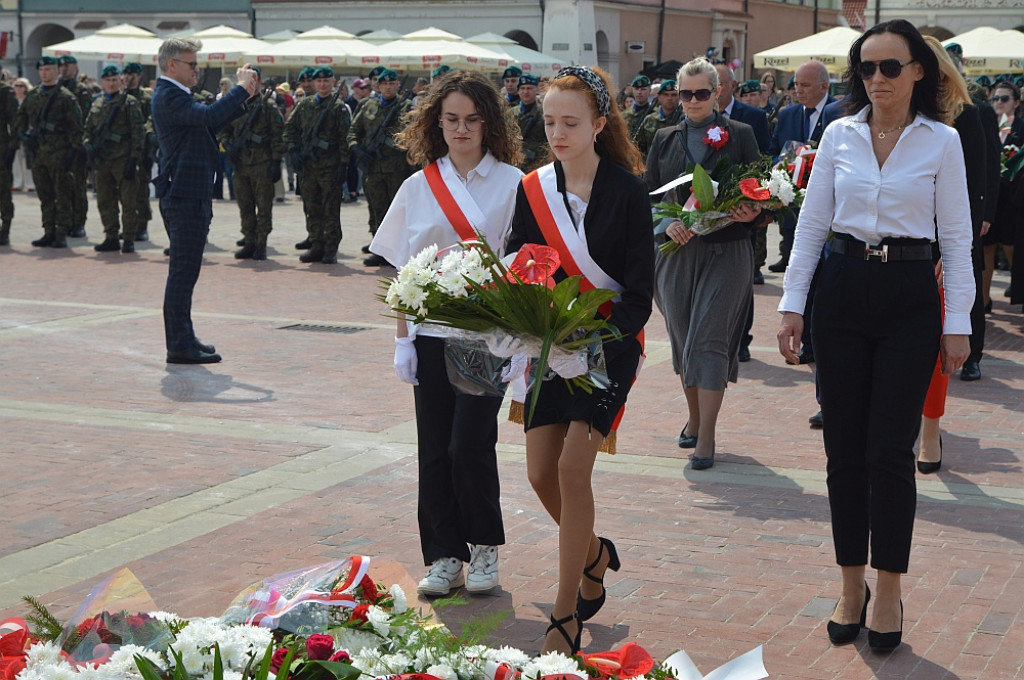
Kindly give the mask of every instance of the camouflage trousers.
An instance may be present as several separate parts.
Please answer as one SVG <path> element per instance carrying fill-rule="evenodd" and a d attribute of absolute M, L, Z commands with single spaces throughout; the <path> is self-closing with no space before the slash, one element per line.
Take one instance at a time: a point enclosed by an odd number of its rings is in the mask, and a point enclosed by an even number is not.
<path fill-rule="evenodd" d="M 337 168 L 303 170 L 301 182 L 302 197 L 307 229 L 313 249 L 322 248 L 325 256 L 336 255 L 342 236 L 340 217 L 340 211 L 342 192 L 339 181 Z"/>
<path fill-rule="evenodd" d="M 14 207 L 11 190 L 13 183 L 11 168 L 4 163 L 0 162 L 0 225 L 10 225 L 14 215 Z M 0 230 L 4 230 L 4 226 L 0 226 Z M 4 154 L 0 151 L 0 157 Z"/>
<path fill-rule="evenodd" d="M 65 198 L 70 195 L 72 178 L 62 154 L 35 156 L 32 166 L 32 175 L 41 209 L 42 227 L 46 236 L 52 236 L 57 233 L 68 233 L 72 218 L 71 203 Z"/>
<path fill-rule="evenodd" d="M 767 227 L 755 227 L 752 231 L 751 238 L 754 254 L 754 261 L 755 269 L 759 269 L 765 266 L 767 257 L 767 244 L 766 240 L 767 232 Z"/>
<path fill-rule="evenodd" d="M 147 162 L 142 164 L 139 170 L 139 180 L 136 184 L 136 191 L 135 206 L 137 213 L 138 232 L 147 231 L 148 227 L 148 223 L 152 220 L 152 212 L 150 204 L 150 181 L 152 178 L 152 164 Z"/>
<path fill-rule="evenodd" d="M 375 235 L 394 198 L 407 175 L 402 173 L 381 173 L 367 172 L 363 178 L 363 188 L 369 210 L 369 232 Z"/>
<path fill-rule="evenodd" d="M 70 224 L 75 227 L 82 226 L 86 223 L 88 207 L 87 191 L 88 169 L 83 162 L 75 161 L 70 169 L 71 182 L 69 186 L 69 193 L 61 194 L 66 198 L 70 198 L 71 206 Z"/>
<path fill-rule="evenodd" d="M 123 218 L 123 231 L 125 240 L 134 241 L 139 229 L 138 225 L 139 221 L 136 204 L 139 180 L 138 170 L 134 178 L 128 180 L 124 176 L 126 157 L 101 161 L 95 168 L 95 180 L 97 207 L 99 211 L 106 239 L 116 239 L 121 229 L 119 222 Z"/>
<path fill-rule="evenodd" d="M 239 166 L 235 168 L 233 181 L 236 201 L 239 209 L 241 231 L 247 244 L 266 245 L 267 237 L 272 230 L 272 211 L 274 200 L 274 186 L 268 178 L 268 164 L 262 164 Z"/>

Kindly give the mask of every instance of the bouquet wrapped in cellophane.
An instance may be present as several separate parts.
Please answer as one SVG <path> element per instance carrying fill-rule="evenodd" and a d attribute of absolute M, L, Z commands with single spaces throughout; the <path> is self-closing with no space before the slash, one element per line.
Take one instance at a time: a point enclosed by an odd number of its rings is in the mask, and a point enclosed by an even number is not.
<path fill-rule="evenodd" d="M 710 174 L 701 165 L 695 165 L 690 172 L 651 192 L 651 196 L 668 193 L 669 200 L 654 204 L 655 234 L 661 234 L 672 221 L 680 221 L 695 234 L 703 236 L 716 232 L 734 222 L 730 211 L 743 204 L 754 205 L 773 212 L 790 213 L 802 203 L 804 192 L 796 187 L 788 174 L 780 168 L 771 168 L 769 159 L 749 164 L 733 164 L 727 156 L 722 156 Z M 682 246 L 674 241 L 668 240 L 659 246 L 659 251 L 668 256 L 673 254 Z M 687 183 L 691 192 L 687 200 L 680 202 L 672 200 Z"/>
<path fill-rule="evenodd" d="M 435 245 L 424 249 L 400 268 L 395 278 L 382 281 L 387 292 L 378 297 L 394 311 L 419 324 L 432 324 L 455 342 L 456 349 L 445 357 L 451 370 L 453 361 L 463 364 L 455 371 L 486 394 L 488 384 L 495 387 L 525 371 L 528 358 L 536 361 L 528 415 L 532 417 L 542 380 L 559 375 L 584 391 L 606 386 L 601 342 L 620 338 L 622 334 L 599 313 L 599 308 L 617 297 L 614 291 L 595 288 L 581 292 L 579 276 L 568 277 L 555 285 L 552 277 L 561 262 L 556 250 L 541 244 L 528 244 L 502 261 L 483 239 L 463 242 L 442 251 Z M 494 362 L 480 356 L 484 349 Z"/>

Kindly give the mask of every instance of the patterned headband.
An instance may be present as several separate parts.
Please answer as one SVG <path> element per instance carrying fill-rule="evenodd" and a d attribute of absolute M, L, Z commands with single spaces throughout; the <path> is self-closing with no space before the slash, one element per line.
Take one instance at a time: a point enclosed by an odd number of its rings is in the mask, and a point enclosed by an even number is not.
<path fill-rule="evenodd" d="M 578 78 L 594 92 L 597 101 L 598 115 L 607 117 L 610 113 L 610 95 L 606 86 L 602 78 L 593 69 L 583 66 L 569 66 L 561 69 L 556 75 L 556 79 L 571 75 Z"/>

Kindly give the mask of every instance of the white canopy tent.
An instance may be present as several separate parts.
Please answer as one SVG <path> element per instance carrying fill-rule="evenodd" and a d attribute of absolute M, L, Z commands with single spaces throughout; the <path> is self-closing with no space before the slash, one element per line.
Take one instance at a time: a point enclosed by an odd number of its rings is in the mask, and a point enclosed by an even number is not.
<path fill-rule="evenodd" d="M 271 44 L 256 52 L 251 52 L 246 55 L 246 59 L 259 66 L 308 66 L 312 65 L 345 66 L 350 55 L 357 53 L 361 54 L 374 49 L 373 45 L 355 38 L 351 33 L 327 26 L 324 26 L 305 32 L 290 40 L 275 44 Z"/>
<path fill-rule="evenodd" d="M 377 45 L 384 44 L 402 38 L 403 34 L 387 29 L 380 29 L 357 36 L 361 40 Z"/>
<path fill-rule="evenodd" d="M 125 63 L 136 62 L 147 64 L 154 64 L 162 40 L 152 33 L 128 23 L 102 29 L 91 35 L 47 46 L 42 49 L 42 54 L 48 56 L 74 55 L 78 59 Z"/>
<path fill-rule="evenodd" d="M 862 33 L 851 28 L 839 26 L 754 54 L 754 67 L 760 69 L 777 69 L 783 71 L 794 71 L 803 63 L 811 59 L 821 61 L 832 75 L 839 75 L 848 67 L 848 54 L 851 46 Z"/>
<path fill-rule="evenodd" d="M 202 42 L 203 46 L 201 51 L 197 55 L 197 60 L 202 67 L 217 67 L 238 65 L 245 62 L 244 55 L 251 52 L 258 52 L 268 48 L 272 45 L 254 37 L 250 34 L 224 25 L 221 25 L 197 32 L 192 36 Z"/>
<path fill-rule="evenodd" d="M 514 62 L 509 56 L 462 40 L 459 36 L 431 27 L 405 35 L 402 39 L 379 46 L 374 46 L 360 54 L 350 56 L 348 63 L 353 66 L 385 66 L 391 68 L 430 71 L 443 64 L 456 68 L 483 71 L 502 71 Z"/>
<path fill-rule="evenodd" d="M 963 49 L 965 72 L 969 75 L 1009 73 L 1024 73 L 1024 33 L 1017 30 L 1001 30 L 990 27 L 978 27 L 943 42 L 944 47 L 955 42 Z"/>
<path fill-rule="evenodd" d="M 523 46 L 511 39 L 494 33 L 488 32 L 464 39 L 469 43 L 479 45 L 493 51 L 507 55 L 515 65 L 519 66 L 525 73 L 541 76 L 554 76 L 564 65 L 553 57 Z"/>

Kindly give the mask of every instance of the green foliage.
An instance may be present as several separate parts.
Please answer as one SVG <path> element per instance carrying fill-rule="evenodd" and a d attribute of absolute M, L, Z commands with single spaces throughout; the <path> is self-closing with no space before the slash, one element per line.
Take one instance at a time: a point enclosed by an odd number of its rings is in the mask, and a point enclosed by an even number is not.
<path fill-rule="evenodd" d="M 22 601 L 28 605 L 30 612 L 26 617 L 26 622 L 30 624 L 30 632 L 36 637 L 43 641 L 54 642 L 59 638 L 63 630 L 63 624 L 50 613 L 46 606 L 33 596 L 26 595 L 22 597 Z M 77 637 L 77 631 L 73 630 L 72 635 Z"/>

